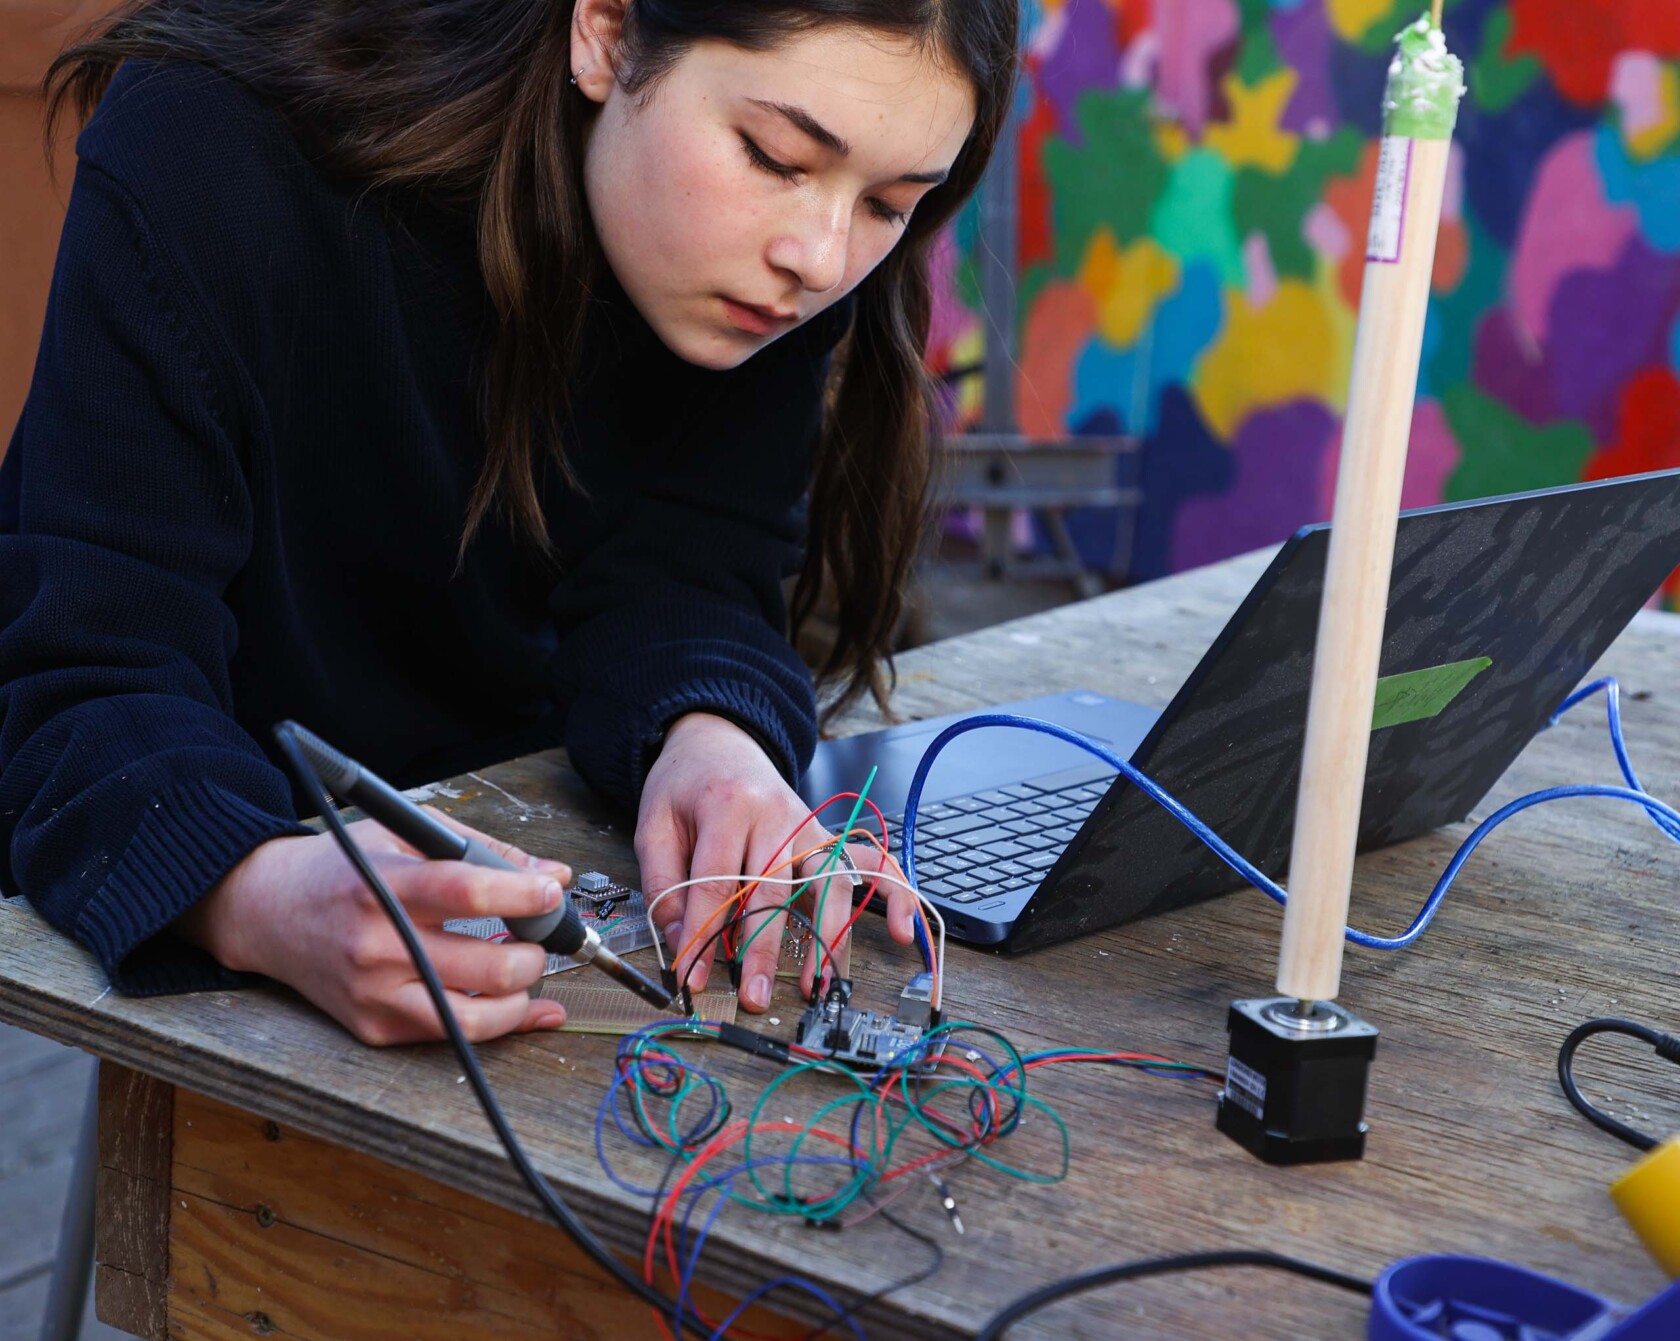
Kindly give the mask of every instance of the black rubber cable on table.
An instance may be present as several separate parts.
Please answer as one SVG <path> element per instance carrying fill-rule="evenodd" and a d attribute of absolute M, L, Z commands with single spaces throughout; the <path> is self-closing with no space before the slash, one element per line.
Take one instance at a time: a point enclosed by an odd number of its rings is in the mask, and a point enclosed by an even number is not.
<path fill-rule="evenodd" d="M 1373 1292 L 1372 1281 L 1310 1262 L 1269 1252 L 1245 1250 L 1228 1250 L 1141 1259 L 1081 1274 L 1053 1283 L 1015 1301 L 992 1318 L 978 1335 L 976 1341 L 996 1341 L 1008 1327 L 1030 1314 L 1070 1296 L 1113 1283 L 1150 1276 L 1220 1267 L 1244 1266 L 1283 1270 L 1367 1296 Z"/>
<path fill-rule="evenodd" d="M 1571 1032 L 1560 1047 L 1557 1063 L 1559 1082 L 1569 1102 L 1595 1125 L 1640 1151 L 1648 1151 L 1658 1144 L 1654 1138 L 1623 1123 L 1594 1106 L 1583 1096 L 1574 1079 L 1573 1064 L 1576 1051 L 1583 1041 L 1598 1034 L 1614 1034 L 1635 1038 L 1650 1045 L 1661 1058 L 1680 1065 L 1680 1039 L 1634 1021 L 1611 1017 L 1603 1017 L 1584 1022 Z"/>

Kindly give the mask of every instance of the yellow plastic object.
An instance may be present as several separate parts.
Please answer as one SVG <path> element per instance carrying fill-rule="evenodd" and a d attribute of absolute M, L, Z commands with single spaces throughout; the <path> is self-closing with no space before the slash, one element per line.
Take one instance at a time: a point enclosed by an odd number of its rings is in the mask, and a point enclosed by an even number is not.
<path fill-rule="evenodd" d="M 1620 1211 L 1662 1269 L 1674 1278 L 1680 1278 L 1680 1136 L 1676 1136 L 1653 1149 L 1610 1187 L 1610 1193 Z"/>

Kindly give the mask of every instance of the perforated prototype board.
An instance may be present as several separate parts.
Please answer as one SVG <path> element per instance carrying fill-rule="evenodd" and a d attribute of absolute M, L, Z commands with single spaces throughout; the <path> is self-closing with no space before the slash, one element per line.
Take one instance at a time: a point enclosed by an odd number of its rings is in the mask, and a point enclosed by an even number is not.
<path fill-rule="evenodd" d="M 644 897 L 639 890 L 613 881 L 598 872 L 584 872 L 567 891 L 586 924 L 594 928 L 608 949 L 620 956 L 651 946 L 653 939 Z M 489 940 L 507 935 L 506 924 L 499 918 L 455 919 L 444 924 L 446 930 Z M 580 966 L 579 962 L 566 956 L 551 953 L 546 971 L 551 976 Z"/>
<path fill-rule="evenodd" d="M 617 1035 L 629 1034 L 649 1024 L 680 1019 L 675 1012 L 658 1010 L 618 985 L 604 980 L 597 984 L 576 978 L 559 979 L 551 978 L 543 983 L 541 995 L 566 1006 L 567 1019 L 561 1030 L 569 1032 Z M 693 998 L 696 1018 L 710 1022 L 734 1023 L 737 1012 L 737 996 L 726 988 L 698 993 Z"/>

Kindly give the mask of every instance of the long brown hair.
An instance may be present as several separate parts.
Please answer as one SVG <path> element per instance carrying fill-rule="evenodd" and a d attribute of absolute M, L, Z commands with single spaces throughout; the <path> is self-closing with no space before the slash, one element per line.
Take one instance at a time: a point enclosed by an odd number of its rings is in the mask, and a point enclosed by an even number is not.
<path fill-rule="evenodd" d="M 465 518 L 461 552 L 492 509 L 546 553 L 551 549 L 534 479 L 542 451 L 568 474 L 562 431 L 593 279 L 604 264 L 583 196 L 583 138 L 593 107 L 570 82 L 570 0 L 129 0 L 53 63 L 46 78 L 50 130 L 67 108 L 89 117 L 122 59 L 182 59 L 210 65 L 239 80 L 277 109 L 325 170 L 378 187 L 417 187 L 477 208 L 479 264 L 501 321 L 480 389 L 487 454 Z M 836 355 L 812 477 L 807 550 L 790 606 L 795 637 L 830 587 L 837 607 L 834 639 L 817 670 L 819 681 L 839 687 L 831 712 L 869 689 L 884 706 L 892 640 L 920 537 L 936 418 L 923 360 L 932 308 L 927 256 L 934 238 L 976 186 L 1004 122 L 1013 90 L 1019 0 L 630 0 L 615 68 L 627 91 L 647 90 L 695 41 L 709 38 L 764 51 L 797 34 L 836 24 L 911 36 L 973 82 L 976 121 L 947 181 L 924 196 L 896 247 L 857 288 L 852 328 Z"/>

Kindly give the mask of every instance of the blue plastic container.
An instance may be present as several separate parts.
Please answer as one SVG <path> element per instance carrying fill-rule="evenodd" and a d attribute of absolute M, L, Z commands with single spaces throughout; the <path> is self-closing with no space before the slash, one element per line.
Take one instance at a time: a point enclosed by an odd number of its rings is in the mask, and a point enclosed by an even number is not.
<path fill-rule="evenodd" d="M 1375 1283 L 1368 1333 L 1369 1341 L 1585 1341 L 1674 1341 L 1680 1338 L 1680 1282 L 1672 1286 L 1636 1310 L 1527 1269 L 1495 1260 L 1455 1255 L 1433 1255 L 1404 1259 L 1388 1267 Z"/>

